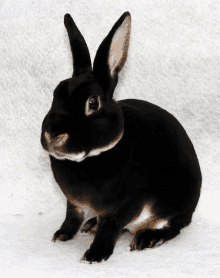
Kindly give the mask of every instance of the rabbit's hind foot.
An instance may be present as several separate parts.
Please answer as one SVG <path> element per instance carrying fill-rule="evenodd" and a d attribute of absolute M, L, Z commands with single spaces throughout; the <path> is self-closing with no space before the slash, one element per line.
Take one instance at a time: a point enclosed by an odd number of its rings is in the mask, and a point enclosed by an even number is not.
<path fill-rule="evenodd" d="M 130 251 L 138 250 L 142 250 L 146 248 L 151 248 L 162 245 L 165 242 L 172 239 L 177 236 L 180 232 L 180 230 L 178 229 L 169 228 L 165 228 L 156 230 L 158 229 L 152 230 L 154 229 L 148 229 L 140 231 L 137 232 L 134 237 L 131 243 L 130 247 Z"/>

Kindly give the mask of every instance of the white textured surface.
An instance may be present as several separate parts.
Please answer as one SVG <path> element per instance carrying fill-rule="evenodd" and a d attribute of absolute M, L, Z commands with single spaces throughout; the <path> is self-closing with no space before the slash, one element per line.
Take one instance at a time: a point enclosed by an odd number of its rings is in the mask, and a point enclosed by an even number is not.
<path fill-rule="evenodd" d="M 54 0 L 40 1 L 34 0 L 1 0 L 0 5 L 0 155 L 0 199 L 1 225 L 0 230 L 1 250 L 0 277 L 8 277 L 12 274 L 17 276 L 22 273 L 29 277 L 73 277 L 134 277 L 167 277 L 220 277 L 220 244 L 220 219 L 219 215 L 220 183 L 220 47 L 220 1 L 202 0 L 195 1 L 157 0 L 122 1 L 110 0 L 105 1 L 97 0 L 64 1 Z M 67 35 L 63 22 L 64 13 L 70 13 L 86 39 L 93 59 L 99 45 L 121 14 L 128 10 L 132 15 L 132 25 L 130 47 L 127 62 L 121 74 L 115 95 L 116 99 L 136 97 L 150 101 L 166 109 L 175 115 L 184 126 L 193 142 L 199 158 L 203 176 L 203 187 L 201 199 L 192 225 L 183 232 L 179 237 L 157 249 L 144 252 L 128 253 L 129 237 L 119 241 L 112 257 L 105 264 L 93 265 L 80 264 L 79 260 L 91 242 L 93 236 L 80 236 L 68 243 L 58 243 L 54 245 L 50 241 L 52 235 L 61 223 L 65 213 L 65 200 L 53 179 L 48 157 L 41 147 L 40 142 L 41 123 L 51 104 L 53 90 L 60 81 L 70 77 L 72 73 L 72 59 Z"/>

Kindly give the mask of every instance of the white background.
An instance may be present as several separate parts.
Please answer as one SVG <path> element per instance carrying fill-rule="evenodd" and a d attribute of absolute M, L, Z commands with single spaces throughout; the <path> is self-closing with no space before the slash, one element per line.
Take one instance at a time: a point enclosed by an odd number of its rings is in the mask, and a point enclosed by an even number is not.
<path fill-rule="evenodd" d="M 202 0 L 195 1 L 161 0 L 115 1 L 87 0 L 69 1 L 49 0 L 45 1 L 35 0 L 1 0 L 0 5 L 0 194 L 0 273 L 2 278 L 21 274 L 26 277 L 112 277 L 205 277 L 219 277 L 220 273 L 220 212 L 220 118 L 220 1 Z M 52 234 L 60 227 L 64 219 L 66 204 L 65 199 L 53 178 L 48 156 L 43 150 L 40 144 L 40 136 L 42 120 L 50 108 L 53 90 L 61 80 L 68 78 L 72 75 L 72 60 L 68 38 L 63 22 L 64 13 L 70 13 L 84 36 L 89 47 L 92 60 L 100 43 L 108 33 L 115 22 L 124 11 L 130 11 L 132 18 L 132 26 L 129 52 L 126 64 L 120 75 L 120 80 L 115 92 L 115 99 L 132 98 L 140 98 L 158 105 L 172 113 L 182 124 L 191 138 L 198 156 L 203 176 L 203 184 L 201 198 L 191 225 L 182 231 L 181 235 L 160 247 L 140 252 L 130 252 L 128 247 L 132 239 L 132 235 L 126 234 L 118 240 L 114 253 L 108 261 L 100 264 L 88 265 L 79 261 L 92 242 L 93 236 L 80 234 L 73 240 L 65 243 L 51 243 Z"/>

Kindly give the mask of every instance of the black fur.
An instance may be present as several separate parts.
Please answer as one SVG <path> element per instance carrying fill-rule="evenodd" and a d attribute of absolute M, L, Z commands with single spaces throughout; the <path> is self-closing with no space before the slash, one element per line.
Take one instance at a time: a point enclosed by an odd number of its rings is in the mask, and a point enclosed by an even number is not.
<path fill-rule="evenodd" d="M 145 206 L 150 208 L 152 215 L 138 227 L 131 245 L 131 250 L 141 250 L 171 239 L 179 234 L 181 229 L 189 224 L 199 199 L 202 179 L 198 160 L 193 146 L 183 127 L 171 114 L 159 107 L 148 102 L 134 99 L 129 99 L 116 102 L 112 97 L 114 89 L 117 84 L 118 74 L 126 59 L 127 49 L 123 50 L 123 58 L 111 74 L 108 57 L 114 36 L 118 29 L 129 25 L 123 25 L 125 21 L 130 22 L 130 14 L 126 11 L 116 23 L 102 44 L 97 52 L 92 73 L 90 65 L 90 59 L 85 41 L 69 14 L 65 16 L 65 23 L 70 39 L 78 46 L 72 46 L 74 65 L 77 58 L 77 71 L 74 66 L 74 73 L 72 78 L 62 81 L 55 90 L 52 106 L 45 118 L 42 127 L 41 141 L 43 148 L 49 152 L 52 170 L 55 178 L 61 189 L 67 198 L 67 211 L 66 218 L 62 226 L 54 235 L 53 240 L 60 240 L 65 241 L 74 237 L 84 220 L 83 209 L 88 208 L 96 214 L 96 218 L 89 220 L 84 226 L 83 231 L 87 232 L 95 226 L 96 232 L 94 241 L 84 255 L 82 259 L 90 262 L 107 260 L 112 253 L 117 239 L 124 227 L 136 219 L 140 214 Z M 100 97 L 101 108 L 87 116 L 85 112 L 88 98 L 93 95 Z M 77 155 L 82 152 L 82 160 L 71 161 L 67 156 Z M 156 224 L 161 220 L 167 220 L 167 225 L 161 228 Z M 126 40 L 129 41 L 130 30 L 125 32 Z M 63 144 L 59 143 L 60 138 L 66 140 Z M 56 152 L 61 154 L 60 159 L 56 156 Z M 66 133 L 69 139 L 64 138 Z M 79 49 L 84 49 L 81 54 Z"/>

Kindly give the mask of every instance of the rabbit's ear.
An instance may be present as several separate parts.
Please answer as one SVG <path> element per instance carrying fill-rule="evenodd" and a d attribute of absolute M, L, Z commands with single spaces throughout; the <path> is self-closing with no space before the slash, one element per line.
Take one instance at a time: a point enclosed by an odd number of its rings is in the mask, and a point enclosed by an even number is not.
<path fill-rule="evenodd" d="M 76 76 L 82 73 L 89 71 L 91 71 L 91 61 L 89 51 L 86 43 L 83 36 L 82 35 L 76 25 L 72 18 L 68 13 L 64 17 L 64 23 L 68 33 L 73 59 L 73 64 L 74 70 L 73 75 Z"/>
<path fill-rule="evenodd" d="M 95 76 L 98 80 L 104 91 L 109 93 L 112 97 L 114 89 L 117 84 L 118 80 L 118 73 L 122 68 L 126 61 L 129 44 L 131 25 L 131 16 L 129 12 L 125 12 L 119 19 L 115 24 L 107 36 L 100 45 L 98 50 L 96 54 L 93 66 L 93 72 Z"/>

